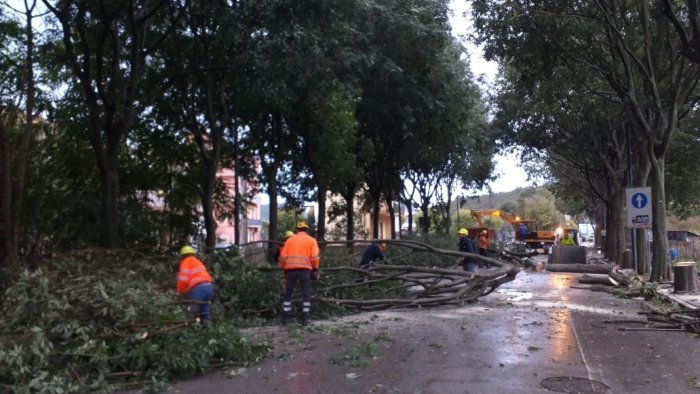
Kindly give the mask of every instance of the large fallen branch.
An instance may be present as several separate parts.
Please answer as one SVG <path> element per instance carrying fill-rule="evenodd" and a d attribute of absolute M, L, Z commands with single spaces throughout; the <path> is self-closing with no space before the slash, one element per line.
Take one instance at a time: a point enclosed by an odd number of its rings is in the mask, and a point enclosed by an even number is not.
<path fill-rule="evenodd" d="M 401 240 L 379 240 L 390 244 L 393 250 L 402 249 L 398 254 L 401 260 L 394 255 L 384 263 L 372 264 L 368 270 L 342 265 L 322 268 L 324 277 L 331 277 L 327 284 L 323 282 L 314 289 L 314 299 L 336 305 L 364 310 L 376 310 L 397 307 L 420 307 L 461 304 L 489 294 L 499 286 L 513 280 L 519 271 L 518 265 L 502 259 L 438 248 L 417 241 Z M 454 257 L 471 259 L 499 267 L 495 269 L 473 272 L 462 271 L 461 265 L 456 266 Z M 406 264 L 402 264 L 402 260 L 416 253 L 428 253 L 433 261 L 437 255 L 441 266 Z M 365 296 L 370 295 L 369 299 L 342 295 L 348 291 L 366 288 L 370 290 L 361 294 Z M 367 244 L 366 240 L 324 242 L 325 245 L 340 244 Z M 345 278 L 344 282 L 337 279 Z"/>

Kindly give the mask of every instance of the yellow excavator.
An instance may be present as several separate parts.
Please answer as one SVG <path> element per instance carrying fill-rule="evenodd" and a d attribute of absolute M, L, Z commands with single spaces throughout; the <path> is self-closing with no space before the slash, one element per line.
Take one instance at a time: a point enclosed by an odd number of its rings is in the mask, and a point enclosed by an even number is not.
<path fill-rule="evenodd" d="M 538 230 L 535 220 L 526 220 L 501 210 L 495 209 L 471 209 L 470 212 L 471 215 L 480 226 L 474 230 L 486 229 L 482 220 L 485 216 L 494 217 L 499 217 L 512 225 L 516 236 L 516 240 L 525 244 L 529 247 L 534 249 L 541 248 L 548 250 L 550 246 L 554 245 L 556 238 L 556 234 L 554 230 Z"/>

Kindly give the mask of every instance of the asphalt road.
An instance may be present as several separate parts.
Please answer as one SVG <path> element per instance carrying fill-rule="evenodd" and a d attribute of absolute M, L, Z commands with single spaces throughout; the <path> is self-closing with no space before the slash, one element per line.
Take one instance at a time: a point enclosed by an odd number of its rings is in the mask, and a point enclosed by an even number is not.
<path fill-rule="evenodd" d="M 641 327 L 639 324 L 605 323 L 610 320 L 640 320 L 645 301 L 639 300 L 621 300 L 606 293 L 569 288 L 577 283 L 577 275 L 523 271 L 516 279 L 475 303 L 457 307 L 367 313 L 332 322 L 315 321 L 312 328 L 280 327 L 261 329 L 256 335 L 272 335 L 278 340 L 274 355 L 259 365 L 246 368 L 232 368 L 174 384 L 168 392 L 193 393 L 541 393 L 563 392 L 574 393 L 700 393 L 700 339 L 684 332 L 640 331 L 619 331 L 619 327 Z M 354 353 L 366 366 L 337 365 L 338 357 Z M 369 345 L 374 352 L 356 350 L 355 345 Z"/>

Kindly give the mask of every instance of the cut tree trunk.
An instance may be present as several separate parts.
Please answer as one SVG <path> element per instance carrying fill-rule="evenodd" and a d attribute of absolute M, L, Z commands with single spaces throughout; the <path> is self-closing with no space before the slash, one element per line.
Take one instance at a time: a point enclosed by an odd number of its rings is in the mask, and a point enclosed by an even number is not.
<path fill-rule="evenodd" d="M 559 272 L 582 273 L 591 273 L 606 274 L 610 272 L 614 266 L 610 265 L 588 264 L 546 264 L 545 267 L 546 270 L 552 272 Z"/>
<path fill-rule="evenodd" d="M 553 264 L 586 264 L 586 248 L 582 246 L 568 246 L 554 245 L 551 250 L 552 256 L 552 260 L 551 260 Z"/>
<path fill-rule="evenodd" d="M 695 262 L 679 262 L 673 265 L 674 285 L 674 293 L 695 293 L 700 291 L 700 285 L 698 282 L 698 277 Z"/>
<path fill-rule="evenodd" d="M 615 284 L 611 280 L 610 276 L 606 274 L 591 274 L 587 273 L 582 275 L 579 279 L 579 283 L 586 284 L 593 284 L 610 285 L 610 286 Z"/>
<path fill-rule="evenodd" d="M 620 285 L 627 286 L 632 282 L 632 277 L 626 275 L 620 272 L 612 271 L 608 273 L 608 276 Z"/>

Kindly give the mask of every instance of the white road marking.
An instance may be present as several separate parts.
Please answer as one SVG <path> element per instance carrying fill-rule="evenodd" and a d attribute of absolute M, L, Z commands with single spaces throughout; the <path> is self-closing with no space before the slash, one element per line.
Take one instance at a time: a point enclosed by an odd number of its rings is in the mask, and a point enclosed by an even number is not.
<path fill-rule="evenodd" d="M 575 325 L 573 321 L 573 317 L 570 310 L 568 312 L 569 319 L 576 343 L 579 349 L 580 354 L 586 368 L 589 380 L 597 381 L 603 383 L 605 383 L 602 370 L 596 365 L 591 363 L 586 356 L 586 354 L 579 338 Z"/>

